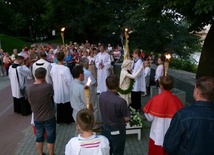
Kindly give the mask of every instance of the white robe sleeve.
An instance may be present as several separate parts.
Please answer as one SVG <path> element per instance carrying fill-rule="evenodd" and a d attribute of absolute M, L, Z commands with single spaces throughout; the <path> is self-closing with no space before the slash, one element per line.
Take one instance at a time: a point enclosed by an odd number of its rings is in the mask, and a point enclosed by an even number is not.
<path fill-rule="evenodd" d="M 99 68 L 100 63 L 99 56 L 101 54 L 98 54 L 95 59 L 95 64 L 96 68 Z"/>
<path fill-rule="evenodd" d="M 19 68 L 19 72 L 22 76 L 27 77 L 30 73 L 30 69 L 24 65 L 25 66 L 20 66 Z"/>
<path fill-rule="evenodd" d="M 73 78 L 68 67 L 67 67 L 64 72 L 62 76 L 63 76 L 64 81 L 69 85 L 70 85 L 71 81 L 72 83 Z"/>
<path fill-rule="evenodd" d="M 141 72 L 143 68 L 144 67 L 141 67 L 137 70 L 138 71 L 133 74 L 129 74 L 129 72 L 126 76 L 132 79 L 135 79 Z"/>
<path fill-rule="evenodd" d="M 154 116 L 153 116 L 150 114 L 144 113 L 145 116 L 148 121 L 152 122 L 154 120 Z"/>

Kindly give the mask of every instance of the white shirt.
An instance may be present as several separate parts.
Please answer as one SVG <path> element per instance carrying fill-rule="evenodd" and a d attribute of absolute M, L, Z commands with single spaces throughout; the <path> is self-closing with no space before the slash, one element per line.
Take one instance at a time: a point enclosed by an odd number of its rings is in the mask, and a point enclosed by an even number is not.
<path fill-rule="evenodd" d="M 156 67 L 155 76 L 155 81 L 159 80 L 162 75 L 163 77 L 164 71 L 164 69 L 162 64 L 160 65 L 158 65 L 157 69 Z"/>
<path fill-rule="evenodd" d="M 70 141 L 66 144 L 65 151 L 65 155 L 109 155 L 110 151 L 109 142 L 107 138 L 101 135 L 97 135 L 94 133 L 93 135 L 87 138 L 84 138 L 80 136 L 82 135 L 78 135 L 78 137 L 74 137 L 70 139 Z"/>
<path fill-rule="evenodd" d="M 145 76 L 150 76 L 151 70 L 151 68 L 149 67 L 145 67 L 144 72 L 144 76 L 147 77 Z"/>
<path fill-rule="evenodd" d="M 73 79 L 72 74 L 71 76 L 70 70 L 69 68 L 63 65 L 59 65 L 57 64 L 53 66 L 50 72 L 51 77 L 52 77 L 54 92 L 54 102 L 58 104 L 61 103 L 71 102 L 70 101 L 70 97 L 69 86 L 71 83 Z"/>

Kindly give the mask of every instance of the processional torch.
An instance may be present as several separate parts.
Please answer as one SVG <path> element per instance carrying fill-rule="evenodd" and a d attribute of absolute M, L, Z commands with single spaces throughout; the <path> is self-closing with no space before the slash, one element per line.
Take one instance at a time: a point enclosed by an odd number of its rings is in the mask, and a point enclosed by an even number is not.
<path fill-rule="evenodd" d="M 90 76 L 87 80 L 84 90 L 84 93 L 86 101 L 86 105 L 87 109 L 90 109 L 90 86 L 91 80 Z"/>
<path fill-rule="evenodd" d="M 63 45 L 65 45 L 64 39 L 64 35 L 65 27 L 61 28 L 61 36 Z"/>
<path fill-rule="evenodd" d="M 126 41 L 125 39 L 126 42 L 125 43 L 124 59 L 125 60 L 126 59 L 130 59 L 129 48 L 129 29 L 127 28 L 126 27 L 124 33 Z"/>
<path fill-rule="evenodd" d="M 165 55 L 165 60 L 164 64 L 165 74 L 163 75 L 167 76 L 168 71 L 169 67 L 169 62 L 171 58 L 171 54 L 167 53 Z"/>

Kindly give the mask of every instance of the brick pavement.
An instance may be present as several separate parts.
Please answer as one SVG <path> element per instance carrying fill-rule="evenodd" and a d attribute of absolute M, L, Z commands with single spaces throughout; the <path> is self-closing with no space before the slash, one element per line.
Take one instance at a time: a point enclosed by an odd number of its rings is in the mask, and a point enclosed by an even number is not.
<path fill-rule="evenodd" d="M 125 149 L 125 155 L 146 155 L 148 151 L 148 150 L 149 128 L 143 128 L 142 131 L 141 140 L 138 140 L 136 134 L 131 135 L 127 135 L 127 137 Z M 73 137 L 75 132 L 75 124 L 73 123 L 69 125 L 62 124 L 58 125 L 57 126 L 57 134 L 55 146 L 55 154 L 58 155 L 63 155 L 65 150 L 65 146 L 69 140 L 69 139 Z M 35 137 L 33 134 L 32 126 L 30 124 L 29 127 L 24 130 L 25 135 L 23 139 L 19 142 L 18 146 L 15 152 L 16 155 L 37 155 L 37 153 L 35 145 Z M 148 101 L 149 97 L 142 97 L 142 106 Z M 44 148 L 44 152 L 47 153 L 46 143 L 45 142 Z M 151 125 L 147 123 L 147 126 Z"/>
<path fill-rule="evenodd" d="M 13 108 L 11 90 L 8 77 L 4 76 L 5 77 L 0 77 L 0 138 L 1 136 L 0 143 L 0 154 L 3 155 L 10 155 L 14 154 L 15 151 L 18 146 L 18 142 L 22 140 L 25 135 L 22 131 L 28 127 L 29 125 L 30 116 L 23 116 L 19 114 L 17 114 L 13 112 Z"/>

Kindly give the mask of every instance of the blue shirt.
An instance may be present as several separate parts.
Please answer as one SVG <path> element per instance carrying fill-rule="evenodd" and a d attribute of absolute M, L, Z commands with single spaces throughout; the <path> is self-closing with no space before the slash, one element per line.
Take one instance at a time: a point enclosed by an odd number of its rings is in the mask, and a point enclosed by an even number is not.
<path fill-rule="evenodd" d="M 72 61 L 72 56 L 70 55 L 66 56 L 65 55 L 64 60 L 65 62 L 69 62 Z"/>

